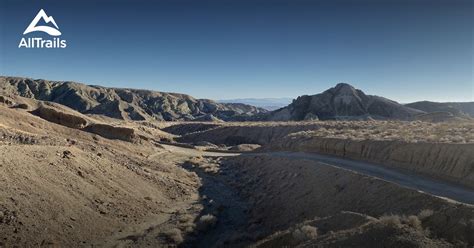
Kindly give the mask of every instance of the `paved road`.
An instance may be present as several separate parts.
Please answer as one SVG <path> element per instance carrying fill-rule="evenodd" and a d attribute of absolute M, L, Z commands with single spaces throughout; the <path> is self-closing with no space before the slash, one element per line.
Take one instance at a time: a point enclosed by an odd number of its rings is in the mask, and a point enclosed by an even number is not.
<path fill-rule="evenodd" d="M 194 156 L 202 155 L 203 156 L 246 156 L 265 155 L 277 157 L 281 157 L 298 160 L 302 159 L 316 161 L 315 165 L 319 165 L 323 164 L 334 167 L 351 171 L 380 179 L 423 192 L 436 196 L 441 197 L 460 202 L 474 205 L 474 190 L 459 185 L 422 176 L 405 171 L 398 170 L 373 163 L 357 161 L 348 159 L 311 153 L 291 152 L 276 152 L 254 153 L 247 153 L 243 154 L 237 153 L 225 153 L 201 151 L 193 149 L 167 145 L 163 145 L 164 148 L 170 151 L 179 153 L 190 154 Z"/>

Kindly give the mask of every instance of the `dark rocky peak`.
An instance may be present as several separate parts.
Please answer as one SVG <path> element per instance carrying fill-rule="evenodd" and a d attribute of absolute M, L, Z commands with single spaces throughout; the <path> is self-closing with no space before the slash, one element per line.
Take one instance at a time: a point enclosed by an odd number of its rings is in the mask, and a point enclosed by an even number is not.
<path fill-rule="evenodd" d="M 346 83 L 340 82 L 342 83 L 339 83 L 334 87 L 330 89 L 333 89 L 337 92 L 344 91 L 353 91 L 357 90 L 351 85 Z"/>
<path fill-rule="evenodd" d="M 340 83 L 335 86 L 319 94 L 313 95 L 305 95 L 299 97 L 288 106 L 274 111 L 269 115 L 269 120 L 295 120 L 318 119 L 322 120 L 337 119 L 364 119 L 368 118 L 379 119 L 409 119 L 416 115 L 424 112 L 403 106 L 394 101 L 385 98 L 369 95 L 347 83 Z"/>

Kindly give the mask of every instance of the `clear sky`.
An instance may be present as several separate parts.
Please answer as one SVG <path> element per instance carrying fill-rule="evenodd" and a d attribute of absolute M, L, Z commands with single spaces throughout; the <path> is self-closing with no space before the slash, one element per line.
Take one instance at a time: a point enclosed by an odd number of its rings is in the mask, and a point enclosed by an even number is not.
<path fill-rule="evenodd" d="M 143 88 L 164 91 L 186 93 L 199 98 L 224 99 L 234 98 L 293 97 L 300 95 L 318 93 L 340 82 L 350 83 L 369 94 L 376 94 L 402 102 L 422 100 L 447 101 L 474 101 L 473 60 L 473 0 L 340 0 L 330 1 L 274 0 L 222 0 L 218 1 L 180 0 L 161 1 L 141 0 L 0 0 L 0 74 L 57 80 L 68 80 L 114 87 Z M 17 48 L 23 32 L 41 8 L 54 18 L 67 42 L 67 49 L 33 49 Z"/>

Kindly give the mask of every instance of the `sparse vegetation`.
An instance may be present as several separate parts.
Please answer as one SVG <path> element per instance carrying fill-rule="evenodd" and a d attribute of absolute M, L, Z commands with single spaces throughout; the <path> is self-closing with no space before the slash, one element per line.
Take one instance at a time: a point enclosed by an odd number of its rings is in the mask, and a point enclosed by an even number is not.
<path fill-rule="evenodd" d="M 109 135 L 97 135 L 75 128 L 68 128 L 34 116 L 27 111 L 0 106 L 0 169 L 7 183 L 15 186 L 5 188 L 5 207 L 0 206 L 0 234 L 6 237 L 20 236 L 23 243 L 10 238 L 5 246 L 17 245 L 42 244 L 43 236 L 35 236 L 23 226 L 32 227 L 40 222 L 49 228 L 48 233 L 62 233 L 62 227 L 53 222 L 58 218 L 65 220 L 63 225 L 76 231 L 68 236 L 54 236 L 60 245 L 73 246 L 79 242 L 103 242 L 103 235 L 121 235 L 111 243 L 118 246 L 132 242 L 136 247 L 151 244 L 158 246 L 176 246 L 189 241 L 201 245 L 201 241 L 211 244 L 249 245 L 276 231 L 268 247 L 311 245 L 337 240 L 345 240 L 348 235 L 374 237 L 371 232 L 387 230 L 401 232 L 387 235 L 389 241 L 408 233 L 415 236 L 402 236 L 418 242 L 439 241 L 472 245 L 469 235 L 473 225 L 472 208 L 458 205 L 390 183 L 325 165 L 315 166 L 313 161 L 292 160 L 266 154 L 216 158 L 208 156 L 200 150 L 174 151 L 158 144 L 155 139 L 178 140 L 176 136 L 161 131 L 157 123 L 116 121 L 83 115 L 89 123 L 102 122 L 118 131 L 133 134 L 140 142 L 124 142 L 115 140 Z M 223 142 L 201 142 L 197 144 L 228 149 L 225 138 L 232 137 L 231 141 L 248 141 L 250 136 L 264 147 L 273 143 L 284 143 L 288 134 L 296 139 L 290 141 L 312 152 L 320 140 L 334 137 L 334 148 L 355 154 L 362 150 L 355 146 L 342 150 L 338 144 L 370 143 L 372 139 L 429 142 L 472 143 L 473 123 L 438 123 L 387 121 L 309 121 L 311 122 L 225 123 L 221 127 L 235 127 L 232 132 L 213 133 Z M 449 161 L 459 161 L 470 166 L 471 156 L 464 163 L 457 147 L 472 147 L 472 144 L 465 145 L 433 144 L 440 147 L 455 147 L 455 159 L 445 159 L 436 151 L 435 158 L 443 164 L 439 167 L 433 166 L 435 172 L 445 175 L 451 171 L 461 171 L 460 178 L 467 178 L 462 167 L 448 167 Z M 235 151 L 251 150 L 260 146 L 255 144 L 235 145 Z M 30 202 L 40 202 L 45 208 L 30 208 Z M 161 225 L 149 222 L 153 216 L 159 216 Z M 370 148 L 385 143 L 407 144 L 400 142 L 375 142 Z M 435 160 L 415 154 L 431 165 Z M 129 230 L 122 227 L 145 231 L 129 234 Z M 194 173 L 189 167 L 195 168 L 207 173 Z M 368 139 L 368 141 L 347 141 L 342 139 Z M 229 190 L 223 194 L 222 185 L 229 185 Z M 68 209 L 59 214 L 50 209 Z M 402 151 L 397 158 L 404 158 L 407 153 Z M 382 213 L 398 213 L 377 218 Z M 416 148 L 427 144 L 408 144 Z M 94 211 L 82 211 L 84 206 Z M 144 224 L 150 224 L 149 228 L 143 230 Z M 355 212 L 341 214 L 342 210 Z M 71 196 L 63 192 L 75 192 Z M 374 225 L 364 228 L 368 222 Z M 428 228 L 434 233 L 428 236 Z M 427 149 L 430 155 L 434 149 Z M 41 185 L 48 185 L 47 191 Z M 29 104 L 36 106 L 32 99 Z M 375 149 L 372 154 L 381 152 Z"/>
<path fill-rule="evenodd" d="M 192 167 L 196 167 L 203 170 L 205 172 L 211 174 L 215 174 L 219 173 L 219 164 L 214 161 L 211 159 L 200 157 L 194 157 L 190 159 L 186 162 Z"/>
<path fill-rule="evenodd" d="M 164 234 L 167 239 L 173 241 L 173 242 L 178 244 L 184 241 L 181 232 L 182 231 L 176 228 L 172 228 L 172 229 L 165 231 Z"/>
<path fill-rule="evenodd" d="M 381 217 L 380 216 L 379 221 L 383 224 L 389 226 L 395 226 L 397 227 L 401 225 L 401 221 L 400 216 L 396 215 L 385 215 Z"/>
<path fill-rule="evenodd" d="M 390 215 L 385 215 L 381 217 L 380 216 L 379 221 L 383 224 L 384 224 L 388 226 L 394 226 L 399 227 L 404 224 L 409 226 L 419 231 L 423 231 L 422 223 L 421 222 L 417 216 L 413 215 L 408 216 Z"/>
<path fill-rule="evenodd" d="M 405 222 L 410 226 L 416 229 L 417 230 L 423 230 L 423 228 L 421 222 L 417 216 L 412 215 L 407 217 L 406 216 Z"/>
<path fill-rule="evenodd" d="M 359 140 L 380 140 L 393 141 L 418 142 L 463 143 L 474 143 L 474 122 L 455 122 L 433 123 L 418 121 L 407 122 L 401 121 L 340 121 L 336 122 L 319 122 L 320 127 L 314 130 L 297 132 L 289 135 L 296 137 L 320 137 Z"/>
<path fill-rule="evenodd" d="M 217 220 L 217 219 L 214 215 L 208 214 L 207 214 L 200 217 L 198 222 L 197 225 L 197 229 L 201 231 L 205 231 L 212 227 L 216 224 Z"/>
<path fill-rule="evenodd" d="M 421 212 L 417 215 L 420 220 L 424 220 L 429 217 L 433 215 L 434 213 L 434 211 L 429 209 L 425 209 L 421 211 L 419 211 Z"/>
<path fill-rule="evenodd" d="M 294 230 L 292 234 L 295 239 L 301 242 L 308 240 L 315 239 L 317 238 L 318 234 L 317 228 L 309 225 L 305 225 L 301 227 Z"/>

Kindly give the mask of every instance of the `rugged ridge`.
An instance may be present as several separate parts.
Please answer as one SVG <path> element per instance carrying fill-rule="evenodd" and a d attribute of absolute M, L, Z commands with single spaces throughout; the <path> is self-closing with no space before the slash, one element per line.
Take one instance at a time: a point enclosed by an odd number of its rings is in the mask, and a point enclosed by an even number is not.
<path fill-rule="evenodd" d="M 430 113 L 441 112 L 445 112 L 450 113 L 454 116 L 459 117 L 470 117 L 474 118 L 474 102 L 440 102 L 422 101 L 406 104 L 405 106 L 423 111 Z"/>
<path fill-rule="evenodd" d="M 322 93 L 314 95 L 304 95 L 297 98 L 288 106 L 272 112 L 268 116 L 268 120 L 281 121 L 295 120 L 294 121 L 319 119 L 323 120 L 340 119 L 368 119 L 372 118 L 377 119 L 409 119 L 419 114 L 423 114 L 423 111 L 414 109 L 400 104 L 396 102 L 379 96 L 367 95 L 363 92 L 346 83 L 339 83 L 334 87 L 327 90 Z"/>
<path fill-rule="evenodd" d="M 66 81 L 53 81 L 15 77 L 0 77 L 0 95 L 17 95 L 38 100 L 55 102 L 69 107 L 84 114 L 93 114 L 104 115 L 113 118 L 127 120 L 146 120 L 151 119 L 171 121 L 178 120 L 188 120 L 201 119 L 211 115 L 218 119 L 227 121 L 232 120 L 245 120 L 249 117 L 256 114 L 267 112 L 266 110 L 245 104 L 223 104 L 207 99 L 196 99 L 186 94 L 169 93 L 146 90 L 130 89 L 108 88 L 100 86 L 91 86 L 79 83 Z"/>

